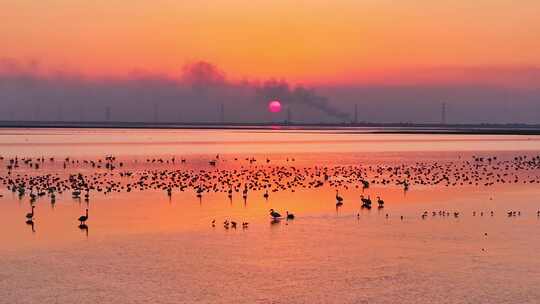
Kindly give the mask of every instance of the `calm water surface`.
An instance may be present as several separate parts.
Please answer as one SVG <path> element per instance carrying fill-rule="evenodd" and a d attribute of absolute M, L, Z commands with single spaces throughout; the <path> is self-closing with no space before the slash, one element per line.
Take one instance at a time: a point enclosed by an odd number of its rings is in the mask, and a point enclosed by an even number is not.
<path fill-rule="evenodd" d="M 252 191 L 246 202 L 236 193 L 231 202 L 224 193 L 206 193 L 199 200 L 193 191 L 175 191 L 170 199 L 162 190 L 92 195 L 89 203 L 73 199 L 69 193 L 58 196 L 54 206 L 46 199 L 37 199 L 33 228 L 25 223 L 25 214 L 30 211 L 30 202 L 0 185 L 0 303 L 540 303 L 540 221 L 535 213 L 540 207 L 538 184 L 520 183 L 492 185 L 413 186 L 406 192 L 398 185 L 373 185 L 363 191 L 358 187 L 341 188 L 345 206 L 336 211 L 335 188 L 329 185 L 314 189 L 274 192 L 265 201 L 262 191 Z M 6 177 L 9 157 L 55 157 L 56 161 L 37 170 L 21 167 L 11 174 L 89 174 L 107 171 L 82 165 L 61 167 L 61 159 L 68 156 L 82 161 L 113 155 L 125 163 L 125 170 L 136 172 L 149 169 L 214 170 L 207 162 L 220 153 L 217 169 L 229 169 L 281 166 L 311 168 L 316 166 L 383 165 L 413 164 L 417 162 L 467 162 L 475 155 L 510 159 L 522 155 L 532 156 L 540 153 L 540 137 L 516 136 L 359 134 L 351 132 L 285 131 L 281 130 L 251 131 L 92 130 L 52 129 L 32 130 L 0 130 L 1 176 Z M 360 210 L 359 198 L 361 194 L 382 197 L 387 202 L 384 209 Z M 272 223 L 268 215 L 269 208 L 296 213 L 296 220 Z M 250 222 L 248 229 L 224 229 L 221 223 L 226 219 Z M 186 163 L 152 164 L 146 159 L 186 158 Z M 432 210 L 460 211 L 460 217 L 431 217 Z M 77 218 L 90 208 L 87 231 L 79 229 Z M 540 175 L 540 169 L 529 169 L 518 174 L 533 180 Z M 521 216 L 507 217 L 507 210 L 520 210 Z M 250 164 L 245 157 L 255 157 L 258 162 Z M 420 215 L 426 210 L 431 214 L 424 220 Z M 214 218 L 218 223 L 215 228 L 210 225 Z"/>

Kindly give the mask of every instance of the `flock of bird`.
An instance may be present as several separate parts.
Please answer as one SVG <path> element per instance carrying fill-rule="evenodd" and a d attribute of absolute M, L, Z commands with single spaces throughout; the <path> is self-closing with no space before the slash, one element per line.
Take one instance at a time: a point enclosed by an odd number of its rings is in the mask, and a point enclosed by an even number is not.
<path fill-rule="evenodd" d="M 279 212 L 278 212 L 273 209 L 269 209 L 269 214 L 272 219 L 272 224 L 278 223 L 280 220 L 284 219 L 288 221 L 290 220 L 294 220 L 295 219 L 295 215 L 286 211 L 286 214 L 284 218 Z M 237 227 L 237 222 L 232 220 L 227 219 L 223 222 L 224 228 L 228 230 L 229 228 L 236 229 Z M 247 229 L 250 223 L 246 222 L 242 222 L 242 227 L 243 229 Z M 215 227 L 216 221 L 214 218 L 211 223 L 212 227 Z"/>
<path fill-rule="evenodd" d="M 413 162 L 358 165 L 340 165 L 330 166 L 316 165 L 302 166 L 293 158 L 289 158 L 274 165 L 268 157 L 261 161 L 254 157 L 238 158 L 225 158 L 218 155 L 207 160 L 194 160 L 192 167 L 184 157 L 152 158 L 121 161 L 113 156 L 95 159 L 77 159 L 68 157 L 63 159 L 18 157 L 6 158 L 0 156 L 0 163 L 5 169 L 0 176 L 0 185 L 17 195 L 21 200 L 28 196 L 32 211 L 26 215 L 27 224 L 33 224 L 36 202 L 47 197 L 53 207 L 59 194 L 70 193 L 73 199 L 89 202 L 91 195 L 141 191 L 164 191 L 171 198 L 175 192 L 192 192 L 201 200 L 206 193 L 226 193 L 230 201 L 239 192 L 246 203 L 251 192 L 262 191 L 264 199 L 268 200 L 272 192 L 289 191 L 294 192 L 298 189 L 314 189 L 322 187 L 335 187 L 336 209 L 344 205 L 344 198 L 339 194 L 340 189 L 360 188 L 364 191 L 372 185 L 397 186 L 407 191 L 412 187 L 440 186 L 445 187 L 465 186 L 482 187 L 504 184 L 540 184 L 540 156 L 523 155 L 500 159 L 495 156 L 489 157 L 474 156 L 470 158 L 450 161 Z M 372 209 L 372 197 L 362 195 L 360 199 L 362 209 Z M 86 213 L 78 218 L 80 229 L 87 229 L 86 223 L 89 218 L 87 207 Z M 226 228 L 236 228 L 237 222 L 227 220 L 223 223 Z M 281 214 L 272 209 L 270 215 L 273 220 L 282 219 Z M 385 202 L 379 197 L 375 197 L 378 209 L 384 208 Z M 289 220 L 294 219 L 294 215 L 287 212 L 285 218 Z M 509 216 L 520 215 L 519 211 L 515 215 L 512 210 Z M 247 229 L 248 223 L 243 222 L 242 227 Z M 427 211 L 421 217 L 427 217 Z M 457 218 L 459 213 L 452 213 Z"/>

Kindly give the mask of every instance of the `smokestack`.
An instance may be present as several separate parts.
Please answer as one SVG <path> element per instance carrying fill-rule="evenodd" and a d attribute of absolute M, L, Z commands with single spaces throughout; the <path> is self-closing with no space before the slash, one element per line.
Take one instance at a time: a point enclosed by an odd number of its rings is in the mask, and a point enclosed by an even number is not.
<path fill-rule="evenodd" d="M 350 121 L 350 115 L 342 112 L 331 104 L 326 97 L 318 95 L 315 90 L 306 88 L 301 86 L 292 89 L 286 81 L 269 81 L 256 88 L 256 94 L 261 96 L 260 100 L 265 102 L 270 99 L 287 100 L 289 104 L 301 104 L 317 110 L 330 117 L 344 121 Z"/>
<path fill-rule="evenodd" d="M 446 120 L 446 102 L 443 102 L 441 108 L 441 123 L 442 125 L 446 125 L 447 121 Z"/>

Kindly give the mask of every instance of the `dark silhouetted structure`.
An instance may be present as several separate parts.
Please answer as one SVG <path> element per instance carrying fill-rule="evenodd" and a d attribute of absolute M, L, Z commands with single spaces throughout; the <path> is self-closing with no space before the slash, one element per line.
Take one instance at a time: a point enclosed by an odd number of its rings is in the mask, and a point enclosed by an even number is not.
<path fill-rule="evenodd" d="M 447 123 L 446 116 L 446 102 L 444 102 L 442 103 L 441 112 L 441 124 L 445 125 Z"/>
<path fill-rule="evenodd" d="M 63 107 L 62 103 L 59 103 L 58 107 L 57 118 L 58 121 L 63 121 Z"/>
<path fill-rule="evenodd" d="M 105 121 L 109 122 L 111 119 L 111 109 L 108 105 L 105 109 Z"/>
<path fill-rule="evenodd" d="M 292 116 L 291 109 L 289 106 L 287 109 L 287 122 L 288 124 L 292 123 Z"/>
<path fill-rule="evenodd" d="M 159 121 L 159 107 L 158 103 L 154 103 L 153 106 L 153 122 L 156 123 Z"/>
<path fill-rule="evenodd" d="M 221 123 L 225 123 L 225 112 L 224 103 L 221 103 L 220 106 L 220 121 Z"/>

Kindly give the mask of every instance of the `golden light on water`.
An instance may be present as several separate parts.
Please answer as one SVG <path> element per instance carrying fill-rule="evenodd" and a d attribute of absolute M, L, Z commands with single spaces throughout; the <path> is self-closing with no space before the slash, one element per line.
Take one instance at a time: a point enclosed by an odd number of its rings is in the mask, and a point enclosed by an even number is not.
<path fill-rule="evenodd" d="M 473 292 L 508 282 L 509 277 L 520 288 L 494 289 L 489 302 L 500 303 L 536 295 L 536 278 L 521 273 L 540 266 L 539 261 L 522 253 L 540 249 L 536 198 L 540 193 L 534 181 L 540 180 L 533 158 L 538 150 L 538 141 L 514 136 L 468 136 L 417 135 L 406 140 L 398 136 L 274 130 L 262 131 L 137 131 L 126 134 L 118 130 L 64 130 L 42 130 L 31 134 L 23 131 L 1 131 L 0 142 L 4 152 L 3 167 L 17 154 L 20 167 L 1 173 L 0 221 L 6 229 L 0 229 L 0 268 L 11 278 L 0 283 L 10 291 L 6 299 L 32 302 L 44 292 L 54 293 L 59 301 L 71 302 L 80 297 L 126 303 L 145 297 L 186 302 L 196 297 L 204 302 L 236 301 L 243 302 L 270 301 L 287 285 L 300 300 L 332 299 L 342 302 L 375 298 L 400 299 L 412 303 L 437 300 L 440 293 L 427 287 L 435 280 L 445 291 L 445 296 L 481 299 L 486 294 Z M 52 174 L 61 180 L 79 172 L 89 183 L 115 189 L 107 194 L 92 189 L 88 200 L 72 197 L 71 191 L 58 193 L 53 204 L 49 193 L 37 198 L 33 225 L 25 224 L 25 214 L 30 211 L 30 190 L 22 197 L 4 187 L 11 179 Z M 271 221 L 269 209 L 295 214 L 295 219 Z M 411 185 L 407 192 L 394 178 L 406 176 L 409 171 Z M 370 210 L 361 208 L 360 196 L 370 197 L 376 205 Z M 352 183 L 359 171 L 370 184 L 365 190 L 361 182 Z M 115 169 L 106 168 L 105 155 L 115 155 Z M 83 230 L 77 219 L 89 208 L 89 217 Z M 336 188 L 343 199 L 343 206 L 336 208 Z M 56 278 L 45 288 L 38 284 L 50 276 Z M 422 184 L 442 180 L 445 173 L 452 183 Z M 384 209 L 377 208 L 377 196 L 385 200 Z M 22 283 L 32 285 L 22 293 L 16 292 Z M 174 185 L 170 197 L 164 189 L 163 185 Z M 247 184 L 252 186 L 244 199 L 241 192 Z M 234 185 L 231 199 L 227 197 L 228 184 Z M 206 187 L 199 198 L 195 191 L 200 185 Z M 467 287 L 451 288 L 457 282 L 466 282 Z M 223 223 L 233 221 L 239 224 L 235 229 Z M 140 284 L 152 286 L 151 291 L 141 289 Z M 477 151 L 478 147 L 490 147 L 491 151 Z M 480 155 L 487 158 L 480 162 L 473 160 Z M 487 157 L 499 157 L 488 165 Z M 517 215 L 508 217 L 508 210 L 514 210 Z M 178 180 L 188 187 L 182 192 Z M 99 297 L 95 290 L 107 290 Z M 496 183 L 485 186 L 486 179 Z M 497 182 L 497 173 L 505 180 Z"/>

